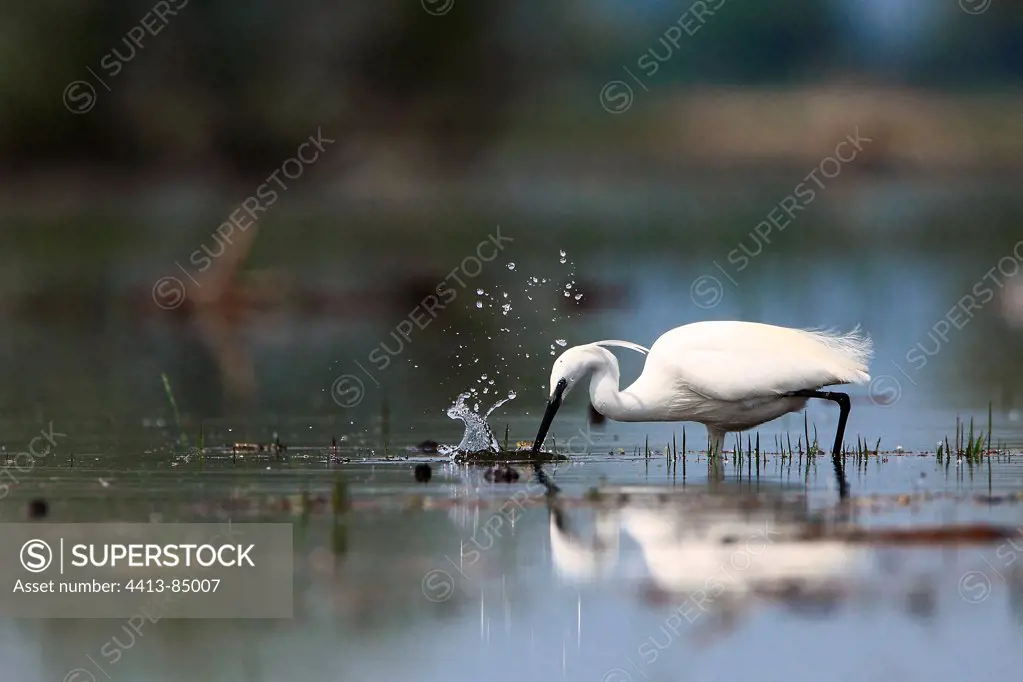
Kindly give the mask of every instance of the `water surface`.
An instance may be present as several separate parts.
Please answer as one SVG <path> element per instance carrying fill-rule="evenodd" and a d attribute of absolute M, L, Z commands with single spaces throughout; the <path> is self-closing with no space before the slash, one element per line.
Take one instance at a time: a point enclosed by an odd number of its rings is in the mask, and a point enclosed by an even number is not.
<path fill-rule="evenodd" d="M 724 679 L 949 680 L 1003 678 L 1019 669 L 1020 595 L 1014 569 L 1023 538 L 980 547 L 866 548 L 857 572 L 814 594 L 746 598 L 693 614 L 691 596 L 666 592 L 656 581 L 635 538 L 619 527 L 614 570 L 585 580 L 567 575 L 552 553 L 551 513 L 528 473 L 513 485 L 487 483 L 481 470 L 414 450 L 423 441 L 458 444 L 462 425 L 444 413 L 461 392 L 474 388 L 482 410 L 515 391 L 489 418 L 498 440 L 527 441 L 536 433 L 553 355 L 565 345 L 616 337 L 648 345 L 667 328 L 702 319 L 744 319 L 807 327 L 863 328 L 875 339 L 874 387 L 855 387 L 847 441 L 880 439 L 881 457 L 846 461 L 858 526 L 903 528 L 978 523 L 1020 528 L 1021 455 L 939 465 L 933 451 L 962 418 L 985 430 L 991 404 L 995 444 L 1018 450 L 1023 441 L 1017 391 L 1023 372 L 1018 340 L 1021 312 L 1012 262 L 1020 208 L 1011 188 L 920 183 L 864 175 L 836 188 L 767 244 L 750 232 L 799 178 L 765 181 L 753 187 L 711 182 L 606 193 L 575 191 L 521 178 L 472 202 L 418 213 L 380 206 L 282 205 L 250 254 L 248 279 L 276 295 L 203 315 L 157 307 L 151 291 L 219 225 L 221 202 L 207 199 L 166 215 L 140 209 L 66 220 L 14 211 L 0 239 L 0 300 L 5 329 L 0 346 L 0 442 L 13 457 L 43 428 L 64 434 L 0 502 L 0 520 L 23 521 L 29 499 L 46 498 L 52 521 L 264 520 L 296 523 L 296 615 L 292 621 L 161 621 L 151 625 L 113 665 L 98 653 L 113 636 L 127 641 L 120 621 L 2 621 L 0 655 L 12 680 L 59 680 L 80 667 L 99 680 L 427 679 L 711 680 Z M 632 486 L 673 499 L 711 493 L 730 499 L 752 494 L 800 499 L 810 513 L 835 514 L 834 476 L 827 456 L 806 468 L 803 415 L 790 415 L 758 430 L 765 456 L 758 475 L 734 456 L 709 469 L 702 426 L 686 425 L 686 464 L 664 457 L 665 446 L 682 447 L 680 425 L 586 425 L 583 394 L 571 396 L 551 433 L 571 460 L 548 468 L 563 491 L 566 519 L 587 542 L 599 526 L 588 490 Z M 397 347 L 395 328 L 498 227 L 516 241 L 458 290 L 452 304 Z M 838 414 L 828 404 L 808 409 L 809 431 L 830 444 Z M 984 281 L 992 295 L 965 320 L 949 312 Z M 271 443 L 276 435 L 289 446 L 286 456 L 224 450 L 230 443 Z M 328 500 L 338 484 L 347 488 L 352 507 L 336 522 Z M 619 351 L 624 378 L 637 376 L 643 358 Z M 411 469 L 426 460 L 434 467 L 430 484 L 416 484 Z M 790 438 L 798 453 L 782 460 L 774 444 Z M 306 492 L 316 505 L 306 519 L 294 505 Z M 193 455 L 200 435 L 216 452 L 205 458 Z M 391 361 L 384 369 L 370 357 L 383 343 Z M 728 258 L 738 250 L 750 260 L 741 270 Z M 179 415 L 171 406 L 160 375 L 168 377 Z"/>

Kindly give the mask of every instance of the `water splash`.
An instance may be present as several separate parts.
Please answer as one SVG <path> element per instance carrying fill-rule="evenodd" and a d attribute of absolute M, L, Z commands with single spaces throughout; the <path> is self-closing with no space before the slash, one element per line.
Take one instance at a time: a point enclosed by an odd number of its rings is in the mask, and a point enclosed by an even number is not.
<path fill-rule="evenodd" d="M 460 443 L 455 448 L 447 447 L 441 451 L 446 454 L 491 452 L 495 454 L 500 453 L 500 446 L 488 423 L 487 419 L 493 411 L 516 397 L 516 392 L 508 391 L 507 397 L 499 400 L 488 409 L 485 414 L 480 415 L 478 402 L 471 408 L 465 404 L 466 400 L 473 396 L 473 391 L 468 391 L 459 395 L 454 404 L 446 411 L 447 417 L 460 420 L 465 424 L 465 433 Z"/>

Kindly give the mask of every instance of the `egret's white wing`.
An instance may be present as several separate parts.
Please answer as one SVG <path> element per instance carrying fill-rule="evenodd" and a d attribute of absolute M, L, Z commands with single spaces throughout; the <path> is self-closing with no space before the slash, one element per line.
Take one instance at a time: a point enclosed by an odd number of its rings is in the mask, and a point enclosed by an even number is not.
<path fill-rule="evenodd" d="M 749 322 L 702 322 L 679 327 L 662 335 L 651 348 L 647 369 L 670 381 L 677 382 L 706 397 L 721 400 L 739 400 L 845 383 L 864 383 L 870 380 L 866 365 L 872 352 L 870 339 L 859 334 L 858 329 L 848 334 L 837 334 L 829 331 L 793 329 Z"/>

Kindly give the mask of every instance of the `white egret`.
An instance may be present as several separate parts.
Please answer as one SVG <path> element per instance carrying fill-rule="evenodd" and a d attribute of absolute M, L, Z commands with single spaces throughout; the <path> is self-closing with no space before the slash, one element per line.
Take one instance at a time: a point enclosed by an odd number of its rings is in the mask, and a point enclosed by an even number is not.
<path fill-rule="evenodd" d="M 841 498 L 848 495 L 841 462 L 841 448 L 850 406 L 848 394 L 818 390 L 827 386 L 870 382 L 867 364 L 872 354 L 872 341 L 857 328 L 845 335 L 829 331 L 796 329 L 742 321 L 704 321 L 681 326 L 662 334 L 649 349 L 631 342 L 606 340 L 568 348 L 556 359 L 551 373 L 549 401 L 532 450 L 538 453 L 562 400 L 576 384 L 590 376 L 589 390 L 592 407 L 608 419 L 625 422 L 699 422 L 707 427 L 711 451 L 721 452 L 726 433 L 743 431 L 804 408 L 809 397 L 837 402 L 840 415 L 832 454 Z M 648 355 L 641 376 L 623 391 L 619 389 L 619 364 L 607 347 L 625 347 Z M 537 466 L 541 481 L 547 481 Z"/>

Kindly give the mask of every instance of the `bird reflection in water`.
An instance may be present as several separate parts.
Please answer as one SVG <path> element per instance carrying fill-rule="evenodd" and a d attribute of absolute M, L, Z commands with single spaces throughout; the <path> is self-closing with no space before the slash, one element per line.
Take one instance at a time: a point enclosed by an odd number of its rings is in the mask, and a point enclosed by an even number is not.
<path fill-rule="evenodd" d="M 565 577 L 588 579 L 607 577 L 619 562 L 619 534 L 622 529 L 638 545 L 649 578 L 664 592 L 678 594 L 712 588 L 713 593 L 751 593 L 763 589 L 817 584 L 845 576 L 854 571 L 861 552 L 840 540 L 827 537 L 824 517 L 810 515 L 802 501 L 748 495 L 672 494 L 654 490 L 620 488 L 599 495 L 595 516 L 593 540 L 585 541 L 573 531 L 567 513 L 555 499 L 550 506 L 550 538 L 555 567 Z"/>
<path fill-rule="evenodd" d="M 1006 531 L 989 527 L 955 527 L 869 530 L 848 523 L 846 519 L 829 512 L 810 512 L 804 499 L 744 492 L 671 491 L 646 488 L 607 488 L 594 495 L 592 528 L 581 531 L 586 512 L 568 511 L 557 497 L 549 499 L 551 556 L 556 574 L 563 580 L 579 583 L 639 584 L 642 598 L 652 605 L 675 606 L 670 618 L 696 626 L 692 634 L 698 641 L 730 632 L 756 607 L 769 604 L 806 617 L 830 615 L 852 599 L 885 603 L 887 589 L 902 590 L 900 601 L 914 617 L 928 617 L 935 611 L 933 582 L 914 580 L 900 588 L 894 581 L 870 581 L 877 568 L 878 548 L 992 543 Z M 623 529 L 632 544 L 621 537 Z"/>

